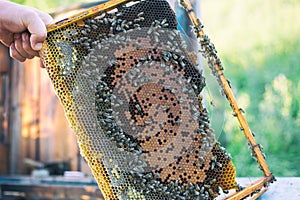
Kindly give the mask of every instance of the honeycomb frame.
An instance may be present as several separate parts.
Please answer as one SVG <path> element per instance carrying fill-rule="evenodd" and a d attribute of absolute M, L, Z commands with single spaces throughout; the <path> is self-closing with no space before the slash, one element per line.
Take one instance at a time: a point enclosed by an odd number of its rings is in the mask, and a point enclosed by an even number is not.
<path fill-rule="evenodd" d="M 117 59 L 109 60 L 109 66 L 115 69 L 120 68 L 117 74 L 109 72 L 98 70 L 93 62 L 86 63 L 81 60 L 78 63 L 78 55 L 83 54 L 88 55 L 84 59 L 92 60 L 97 57 L 105 60 L 104 55 L 109 57 L 109 53 L 105 53 L 101 48 L 94 44 L 93 48 L 98 51 L 90 50 L 91 44 L 93 45 L 86 36 L 92 34 L 97 35 L 98 27 L 93 21 L 99 19 L 105 24 L 113 23 L 115 15 L 110 13 L 114 8 L 123 9 L 121 5 L 131 2 L 148 2 L 146 1 L 114 0 L 97 6 L 75 15 L 69 18 L 48 26 L 48 31 L 49 35 L 41 53 L 42 58 L 58 95 L 65 110 L 66 115 L 72 127 L 75 131 L 77 135 L 81 152 L 86 159 L 104 195 L 108 199 L 146 199 L 145 195 L 155 191 L 159 188 L 170 195 L 175 192 L 181 193 L 178 197 L 182 197 L 183 193 L 180 191 L 185 191 L 186 195 L 195 196 L 195 198 L 201 197 L 203 199 L 212 199 L 218 196 L 220 186 L 225 191 L 231 189 L 239 189 L 235 181 L 231 181 L 235 178 L 235 171 L 234 166 L 223 148 L 213 139 L 206 110 L 202 105 L 202 98 L 200 93 L 206 83 L 202 83 L 203 77 L 198 72 L 192 69 L 195 64 L 195 60 L 192 55 L 186 52 L 183 44 L 177 44 L 178 46 L 183 45 L 182 48 L 178 48 L 180 52 L 161 50 L 165 46 L 171 45 L 166 42 L 160 46 L 152 47 L 159 41 L 158 36 L 154 34 L 165 30 L 159 30 L 166 25 L 176 27 L 176 22 L 162 16 L 161 21 L 157 20 L 147 25 L 146 33 L 143 33 L 142 27 L 136 27 L 139 31 L 140 36 L 146 36 L 142 40 L 142 44 L 144 51 L 137 48 L 138 52 L 130 51 L 131 55 L 127 55 L 117 48 L 113 51 L 119 52 Z M 122 73 L 136 73 L 129 67 L 125 67 L 135 65 L 144 66 L 147 61 L 147 67 L 143 68 L 144 72 L 150 74 L 157 62 L 161 62 L 162 59 L 166 65 L 176 66 L 179 71 L 184 69 L 186 78 L 187 83 L 193 82 L 194 89 L 192 89 L 195 93 L 194 101 L 199 103 L 195 105 L 198 109 L 199 120 L 202 120 L 205 131 L 194 138 L 200 141 L 205 140 L 214 144 L 209 147 L 206 151 L 210 153 L 200 156 L 209 161 L 207 166 L 202 165 L 205 177 L 210 170 L 214 175 L 207 176 L 214 178 L 209 179 L 198 177 L 191 185 L 191 180 L 194 178 L 192 173 L 189 174 L 185 166 L 181 161 L 182 157 L 177 161 L 177 167 L 170 165 L 163 170 L 156 170 L 147 174 L 137 173 L 141 169 L 135 169 L 135 176 L 129 176 L 134 183 L 143 185 L 145 182 L 155 189 L 147 190 L 140 188 L 137 192 L 137 188 L 131 187 L 127 190 L 127 195 L 121 194 L 116 195 L 111 179 L 115 177 L 115 183 L 124 175 L 121 172 L 114 168 L 108 173 L 103 164 L 102 154 L 99 154 L 99 149 L 91 151 L 86 148 L 91 145 L 101 145 L 96 142 L 85 133 L 86 126 L 83 119 L 82 124 L 78 124 L 78 119 L 85 115 L 77 113 L 87 113 L 83 111 L 92 110 L 96 101 L 96 106 L 103 108 L 106 104 L 98 103 L 106 100 L 103 94 L 109 94 L 111 87 L 118 84 L 115 82 L 121 81 Z M 266 187 L 269 182 L 273 181 L 273 177 L 268 169 L 261 152 L 260 146 L 256 144 L 255 139 L 248 136 L 249 128 L 246 121 L 243 116 L 235 101 L 231 91 L 221 69 L 220 61 L 217 58 L 217 69 L 212 72 L 221 74 L 219 81 L 243 128 L 246 129 L 245 134 L 251 145 L 255 156 L 257 156 L 260 163 L 265 174 L 265 178 L 240 192 L 238 192 L 227 199 L 240 199 L 253 194 L 258 195 L 265 191 L 259 188 Z M 82 82 L 89 82 L 88 78 L 92 76 L 88 71 L 77 69 L 77 65 L 83 65 L 87 70 L 89 67 L 93 70 L 97 69 L 95 73 L 104 73 L 114 77 L 113 81 L 105 77 L 100 78 L 106 81 L 98 82 L 95 102 L 89 100 L 87 105 L 81 105 L 80 99 L 88 95 L 94 95 L 89 93 L 83 95 L 81 91 L 86 91 L 86 85 L 79 83 L 74 87 L 73 82 L 77 83 L 78 79 Z M 153 98 L 148 100 L 135 97 L 135 99 L 130 99 L 129 108 L 132 107 L 131 111 L 131 115 L 135 122 L 141 126 L 145 126 L 150 125 L 150 117 L 144 116 L 140 112 L 142 108 L 150 112 L 147 106 L 138 102 L 150 101 L 149 108 L 151 103 L 157 103 Z M 178 88 L 167 86 L 160 88 L 149 83 L 147 89 L 140 88 L 141 93 L 145 92 L 144 96 L 150 91 L 154 90 L 153 95 L 158 93 L 162 98 L 171 99 L 177 92 Z M 195 32 L 200 39 L 203 38 L 202 25 L 198 19 L 196 19 L 192 9 L 188 1 L 180 1 L 188 12 L 191 19 L 195 26 Z M 111 119 L 106 115 L 103 114 L 103 109 L 98 109 L 96 113 L 100 113 L 94 121 L 100 121 L 101 127 L 105 127 Z M 143 139 L 139 138 L 139 143 L 143 150 L 150 148 L 152 152 L 156 150 L 147 146 L 147 142 L 155 146 L 155 142 L 151 140 L 151 136 L 147 136 Z M 142 151 L 137 146 L 132 147 L 121 138 L 116 139 L 116 135 L 110 135 L 116 142 L 121 142 L 124 149 L 138 151 Z M 158 179 L 163 180 L 170 185 L 174 185 L 179 189 L 168 191 L 164 191 L 167 185 L 161 184 L 157 188 L 155 185 Z M 185 124 L 184 118 L 177 115 L 174 120 L 169 120 L 170 126 L 176 127 L 181 124 Z M 172 35 L 169 39 L 180 42 L 180 37 L 171 30 L 165 35 Z M 136 21 L 140 22 L 145 20 L 143 14 L 140 10 L 132 21 Z M 201 151 L 201 146 L 197 150 L 194 145 L 185 156 L 188 158 L 196 152 Z M 160 145 L 167 142 L 169 138 L 156 136 L 159 138 L 156 142 Z M 63 39 L 59 36 L 51 36 L 52 33 L 56 34 L 56 31 L 60 32 L 62 29 L 63 33 Z M 213 173 L 215 170 L 224 171 L 225 177 Z M 81 49 L 69 48 L 71 43 L 74 45 L 80 45 Z M 162 109 L 167 110 L 176 110 L 176 105 Z M 134 58 L 136 56 L 140 56 L 139 61 L 126 61 Z M 72 31 L 77 27 L 82 27 L 80 33 Z M 202 186 L 197 189 L 199 180 L 202 180 Z M 153 32 L 153 35 L 147 39 L 148 32 Z M 83 40 L 73 40 L 77 37 L 86 38 Z M 199 167 L 197 162 L 193 160 L 194 167 Z M 135 140 L 136 138 L 128 136 L 127 140 Z M 156 163 L 153 159 L 149 158 L 149 163 Z M 113 105 L 120 104 L 115 98 Z M 123 68 L 118 65 L 123 61 Z M 66 79 L 71 74 L 74 78 Z M 141 175 L 149 178 L 140 179 Z M 162 0 L 155 0 L 155 2 L 165 2 Z M 199 78 L 192 79 L 195 74 Z M 116 91 L 124 89 L 120 86 Z M 112 159 L 109 159 L 108 163 L 113 163 Z M 173 169 L 172 176 L 168 172 Z M 97 125 L 93 125 L 91 128 L 95 129 Z M 127 27 L 121 22 L 120 26 Z M 63 54 L 58 52 L 65 49 Z M 109 142 L 106 138 L 102 138 L 104 141 Z M 154 177 L 159 173 L 161 177 Z M 187 72 L 185 69 L 189 69 L 192 72 Z M 166 107 L 164 102 L 161 107 Z M 224 161 L 219 161 L 221 156 Z M 191 159 L 186 159 L 187 164 Z M 53 45 L 56 49 L 50 49 Z M 163 158 L 168 160 L 167 155 Z M 230 172 L 226 173 L 227 167 Z M 137 39 L 134 44 L 139 43 Z M 115 38 L 115 42 L 120 40 Z M 136 84 L 133 80 L 132 85 Z M 107 27 L 102 30 L 108 30 Z M 57 54 L 52 52 L 58 51 Z M 54 66 L 50 65 L 55 62 Z M 77 75 L 82 73 L 83 76 Z M 160 93 L 156 91 L 162 90 Z M 175 178 L 176 174 L 180 174 Z M 221 180 L 225 180 L 223 184 Z M 173 12 L 169 9 L 168 12 Z M 132 27 L 132 24 L 127 25 Z M 112 46 L 107 46 L 108 49 Z M 140 82 L 143 79 L 139 78 Z M 137 181 L 142 179 L 142 182 Z M 116 24 L 116 31 L 118 27 Z M 179 82 L 178 85 L 183 84 Z M 108 23 L 104 19 L 109 21 Z"/>
<path fill-rule="evenodd" d="M 256 159 L 258 163 L 260 168 L 264 175 L 264 177 L 258 180 L 254 183 L 247 187 L 241 191 L 234 194 L 226 199 L 241 199 L 250 196 L 254 196 L 251 198 L 256 199 L 266 192 L 270 184 L 276 180 L 274 176 L 271 172 L 266 161 L 264 153 L 262 151 L 262 146 L 256 142 L 255 137 L 248 124 L 243 114 L 244 112 L 239 106 L 234 96 L 230 85 L 223 72 L 223 67 L 219 57 L 217 56 L 215 48 L 213 44 L 203 30 L 204 26 L 202 22 L 198 19 L 194 10 L 189 0 L 179 0 L 180 5 L 186 10 L 191 21 L 194 26 L 194 31 L 199 41 L 201 47 L 206 49 L 206 53 L 205 57 L 207 58 L 210 68 L 212 72 L 216 77 L 221 87 L 223 92 L 227 99 L 234 113 L 234 116 L 236 116 L 243 132 L 248 142 L 249 147 L 252 151 L 252 156 Z"/>

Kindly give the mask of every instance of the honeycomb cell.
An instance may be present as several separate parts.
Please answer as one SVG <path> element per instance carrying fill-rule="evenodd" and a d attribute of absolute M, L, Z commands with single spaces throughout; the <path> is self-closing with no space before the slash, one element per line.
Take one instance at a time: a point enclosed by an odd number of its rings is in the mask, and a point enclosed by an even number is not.
<path fill-rule="evenodd" d="M 68 20 L 63 24 L 59 24 L 49 32 L 42 53 L 42 58 L 71 126 L 77 134 L 78 142 L 82 155 L 88 163 L 106 199 L 212 199 L 218 196 L 220 187 L 224 190 L 229 190 L 235 187 L 235 168 L 230 157 L 215 139 L 213 132 L 211 128 L 207 111 L 203 105 L 201 93 L 205 85 L 205 79 L 196 66 L 196 56 L 186 51 L 186 46 L 176 28 L 177 24 L 174 13 L 167 2 L 163 0 L 144 0 L 134 4 L 121 6 L 113 12 L 105 12 L 95 9 L 94 15 L 79 20 L 76 16 Z"/>

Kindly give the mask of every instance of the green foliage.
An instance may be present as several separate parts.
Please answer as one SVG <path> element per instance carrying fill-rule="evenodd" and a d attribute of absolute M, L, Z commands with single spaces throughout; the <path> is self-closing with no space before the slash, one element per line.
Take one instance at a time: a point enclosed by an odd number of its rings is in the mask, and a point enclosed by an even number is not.
<path fill-rule="evenodd" d="M 277 176 L 300 176 L 300 157 L 299 152 L 300 139 L 299 135 L 300 125 L 300 83 L 299 79 L 300 71 L 300 24 L 296 23 L 299 18 L 300 1 L 267 0 L 263 1 L 256 0 L 248 1 L 229 0 L 222 2 L 215 0 L 202 0 L 202 17 L 207 31 L 219 52 L 225 66 L 225 73 L 231 82 L 239 103 L 246 111 L 246 117 L 252 130 L 256 133 L 257 142 L 265 146 L 264 151 L 267 156 L 267 161 L 272 172 Z M 263 176 L 257 168 L 257 162 L 251 158 L 247 143 L 239 127 L 238 122 L 232 117 L 229 105 L 225 117 L 223 132 L 218 138 L 232 155 L 237 168 L 238 176 Z"/>
<path fill-rule="evenodd" d="M 25 5 L 31 6 L 44 11 L 47 12 L 53 11 L 54 10 L 59 7 L 63 6 L 67 6 L 72 4 L 73 3 L 83 2 L 85 1 L 75 0 L 63 0 L 65 1 L 59 0 L 51 0 L 47 1 L 35 0 L 11 0 L 14 2 Z"/>
<path fill-rule="evenodd" d="M 19 4 L 24 4 L 25 2 L 25 0 L 15 0 L 11 1 Z"/>

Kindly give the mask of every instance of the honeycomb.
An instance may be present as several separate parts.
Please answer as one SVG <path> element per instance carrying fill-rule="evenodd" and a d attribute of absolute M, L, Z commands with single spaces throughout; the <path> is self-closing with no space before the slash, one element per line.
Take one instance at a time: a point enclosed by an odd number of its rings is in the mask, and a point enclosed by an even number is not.
<path fill-rule="evenodd" d="M 115 9 L 107 10 L 94 8 L 92 15 L 80 18 L 81 14 L 53 25 L 49 32 L 41 54 L 42 59 L 71 126 L 76 133 L 81 153 L 87 162 L 102 192 L 106 199 L 147 199 L 151 200 L 160 199 L 215 199 L 221 192 L 236 189 L 235 168 L 231 158 L 215 139 L 213 131 L 210 127 L 210 123 L 207 110 L 203 104 L 201 92 L 205 86 L 205 79 L 197 66 L 195 54 L 186 51 L 187 45 L 182 39 L 177 29 L 176 15 L 165 0 L 145 0 L 141 1 L 119 4 Z"/>

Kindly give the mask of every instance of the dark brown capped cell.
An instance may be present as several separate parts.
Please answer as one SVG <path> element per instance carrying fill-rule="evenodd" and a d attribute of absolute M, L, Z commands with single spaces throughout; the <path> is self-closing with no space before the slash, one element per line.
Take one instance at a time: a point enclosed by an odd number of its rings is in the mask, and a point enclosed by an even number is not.
<path fill-rule="evenodd" d="M 235 168 L 230 157 L 215 139 L 213 132 L 209 125 L 209 120 L 207 111 L 203 105 L 201 93 L 205 85 L 205 79 L 197 66 L 195 56 L 186 50 L 186 45 L 178 33 L 175 15 L 167 2 L 163 0 L 145 0 L 131 5 L 123 5 L 112 11 L 108 12 L 99 10 L 92 16 L 78 20 L 74 18 L 69 20 L 64 26 L 49 32 L 42 54 L 42 58 L 58 96 L 65 110 L 66 115 L 77 136 L 82 155 L 88 163 L 106 199 L 212 199 L 218 196 L 220 187 L 224 190 L 229 190 L 235 187 Z"/>

